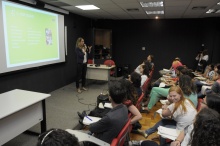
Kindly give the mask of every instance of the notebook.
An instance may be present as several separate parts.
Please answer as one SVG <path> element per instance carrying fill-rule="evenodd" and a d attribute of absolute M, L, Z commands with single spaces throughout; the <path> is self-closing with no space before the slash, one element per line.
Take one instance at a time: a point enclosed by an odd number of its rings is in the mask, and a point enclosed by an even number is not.
<path fill-rule="evenodd" d="M 85 125 L 89 125 L 96 122 L 100 120 L 102 118 L 90 116 L 85 116 L 83 120 L 83 124 Z"/>
<path fill-rule="evenodd" d="M 177 138 L 180 133 L 180 131 L 176 129 L 168 128 L 161 126 L 159 126 L 158 129 L 158 134 L 165 138 L 170 138 L 168 139 L 175 140 Z"/>

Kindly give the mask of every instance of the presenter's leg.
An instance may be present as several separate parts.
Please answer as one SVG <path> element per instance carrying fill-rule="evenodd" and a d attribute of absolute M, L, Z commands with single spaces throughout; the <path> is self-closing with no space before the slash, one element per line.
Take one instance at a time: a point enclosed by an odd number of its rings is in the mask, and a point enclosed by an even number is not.
<path fill-rule="evenodd" d="M 87 65 L 88 64 L 83 64 L 82 67 L 82 90 L 87 90 L 85 87 L 86 79 Z"/>
<path fill-rule="evenodd" d="M 79 81 L 82 74 L 82 64 L 78 63 L 77 66 L 77 71 L 76 80 L 76 84 L 77 92 L 80 93 L 81 93 L 81 91 L 79 87 Z"/>

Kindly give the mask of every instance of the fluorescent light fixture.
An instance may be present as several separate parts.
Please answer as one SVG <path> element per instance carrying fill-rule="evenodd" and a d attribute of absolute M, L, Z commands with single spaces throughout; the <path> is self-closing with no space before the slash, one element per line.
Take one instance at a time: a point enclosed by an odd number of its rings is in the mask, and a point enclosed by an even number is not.
<path fill-rule="evenodd" d="M 164 11 L 146 11 L 146 12 L 148 15 L 155 14 L 164 14 Z"/>
<path fill-rule="evenodd" d="M 36 3 L 36 0 L 18 0 L 20 1 L 34 5 L 36 5 L 37 1 Z"/>
<path fill-rule="evenodd" d="M 210 9 L 205 13 L 213 13 L 217 10 L 214 9 Z"/>
<path fill-rule="evenodd" d="M 163 7 L 163 1 L 160 1 L 156 2 L 140 2 L 141 6 L 144 7 Z"/>
<path fill-rule="evenodd" d="M 218 10 L 214 13 L 220 13 L 220 10 Z"/>
<path fill-rule="evenodd" d="M 63 9 L 61 9 L 57 7 L 56 7 L 46 4 L 45 3 L 44 8 L 48 9 L 62 13 L 66 14 L 70 14 L 68 13 L 70 12 Z"/>
<path fill-rule="evenodd" d="M 94 10 L 101 9 L 93 5 L 77 5 L 79 6 L 74 6 L 76 7 L 83 10 Z"/>

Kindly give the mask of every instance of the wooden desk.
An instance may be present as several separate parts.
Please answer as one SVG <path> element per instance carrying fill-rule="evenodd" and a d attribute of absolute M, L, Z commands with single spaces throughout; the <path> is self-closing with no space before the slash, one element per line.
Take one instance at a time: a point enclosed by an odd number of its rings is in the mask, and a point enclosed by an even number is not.
<path fill-rule="evenodd" d="M 115 68 L 115 65 L 114 65 L 110 67 L 105 65 L 101 65 L 97 67 L 96 68 L 95 64 L 88 64 L 87 67 L 87 73 L 86 78 L 89 79 L 99 80 L 108 81 L 110 80 L 110 73 L 111 69 Z"/>
<path fill-rule="evenodd" d="M 50 94 L 46 94 L 29 91 L 28 91 L 17 89 L 1 94 L 0 95 L 0 145 L 2 145 L 18 135 L 27 130 L 38 123 L 41 122 L 41 132 L 47 131 L 46 130 L 46 118 L 45 103 L 45 99 L 50 96 Z"/>

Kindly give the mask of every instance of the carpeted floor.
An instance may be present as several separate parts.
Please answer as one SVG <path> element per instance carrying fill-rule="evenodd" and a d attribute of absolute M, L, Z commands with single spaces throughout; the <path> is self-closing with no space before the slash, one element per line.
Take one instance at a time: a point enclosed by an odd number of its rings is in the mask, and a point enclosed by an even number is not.
<path fill-rule="evenodd" d="M 97 96 L 101 93 L 106 93 L 108 89 L 108 82 L 90 80 L 88 81 L 87 82 L 87 88 L 88 90 L 83 92 L 80 94 L 76 92 L 75 83 L 73 83 L 61 88 L 50 93 L 51 95 L 52 96 L 47 99 L 46 100 L 46 105 L 47 129 L 55 128 L 66 129 L 74 129 L 78 124 L 79 116 L 78 118 L 77 111 L 81 111 L 86 110 L 88 114 L 90 112 L 89 111 L 93 109 L 96 105 Z M 32 134 L 23 133 L 11 140 L 2 146 L 35 146 L 37 142 L 37 136 Z M 38 124 L 33 127 L 29 130 L 35 132 L 40 133 L 40 124 Z M 112 80 L 116 80 L 120 78 L 112 78 Z"/>

